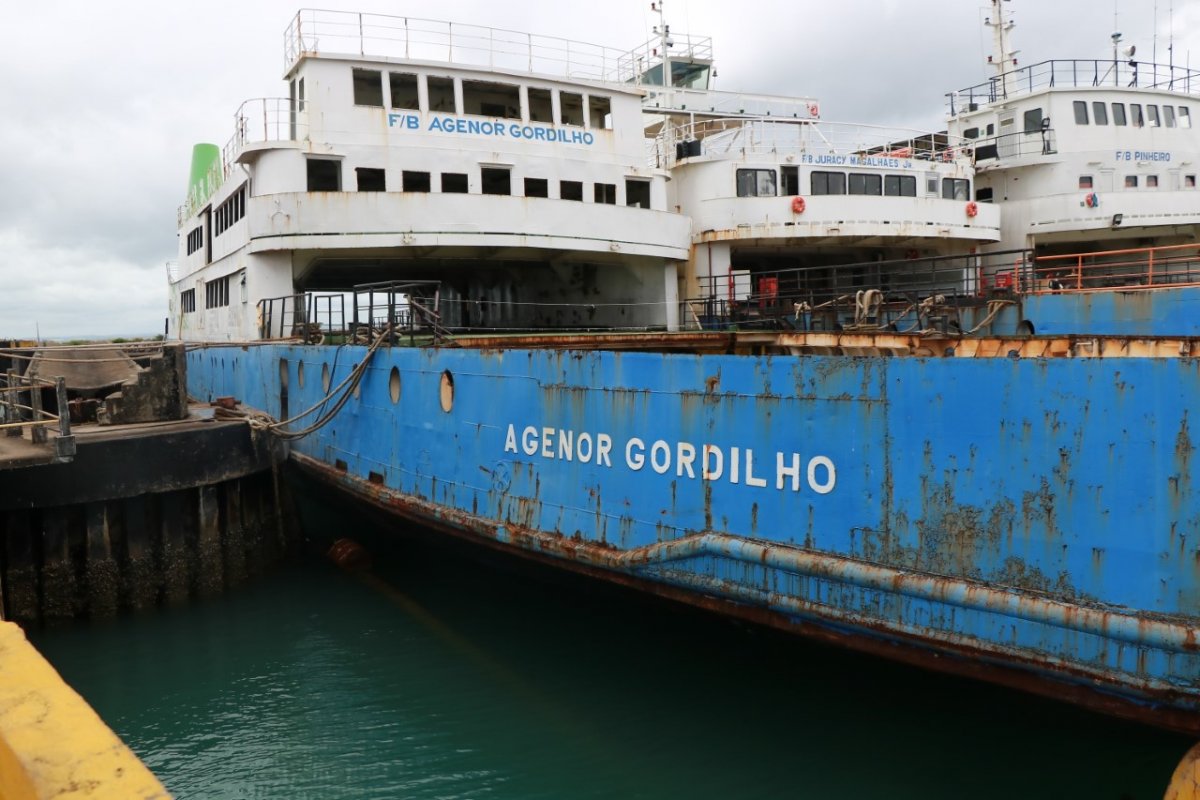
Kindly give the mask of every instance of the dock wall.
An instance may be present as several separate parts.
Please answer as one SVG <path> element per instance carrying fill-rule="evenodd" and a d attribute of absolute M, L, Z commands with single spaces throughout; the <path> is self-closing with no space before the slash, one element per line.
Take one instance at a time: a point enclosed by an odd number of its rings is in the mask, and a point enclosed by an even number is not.
<path fill-rule="evenodd" d="M 287 546 L 280 494 L 284 489 L 274 467 L 281 455 L 270 441 L 251 436 L 246 424 L 209 421 L 176 426 L 129 428 L 95 437 L 81 437 L 76 459 L 69 463 L 6 471 L 0 484 L 0 617 L 34 624 L 86 617 L 109 617 L 121 610 L 179 604 L 193 598 L 210 597 L 240 583 L 281 557 Z"/>

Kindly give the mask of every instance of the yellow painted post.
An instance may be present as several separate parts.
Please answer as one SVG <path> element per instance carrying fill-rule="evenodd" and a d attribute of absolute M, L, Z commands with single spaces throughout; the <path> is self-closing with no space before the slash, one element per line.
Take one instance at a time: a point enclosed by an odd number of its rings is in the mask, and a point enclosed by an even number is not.
<path fill-rule="evenodd" d="M 92 800 L 170 800 L 167 790 L 75 691 L 68 687 L 51 665 L 31 646 L 16 624 L 0 622 L 0 798 L 7 800 L 48 800 L 52 798 L 88 798 Z"/>
<path fill-rule="evenodd" d="M 1163 800 L 1200 800 L 1200 744 L 1196 744 L 1184 757 L 1174 774 Z"/>

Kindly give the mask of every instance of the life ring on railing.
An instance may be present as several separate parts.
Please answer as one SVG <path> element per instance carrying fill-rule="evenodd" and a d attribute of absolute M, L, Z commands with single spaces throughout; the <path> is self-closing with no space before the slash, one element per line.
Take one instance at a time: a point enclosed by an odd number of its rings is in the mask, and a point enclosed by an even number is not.
<path fill-rule="evenodd" d="M 965 207 L 965 211 L 966 215 L 970 218 L 974 218 L 978 213 L 978 204 L 974 201 L 968 201 Z"/>
<path fill-rule="evenodd" d="M 800 196 L 797 196 L 792 199 L 791 206 L 792 212 L 795 214 L 802 214 L 806 209 L 806 202 L 804 198 Z"/>
<path fill-rule="evenodd" d="M 1097 208 L 1099 205 L 1099 199 L 1097 194 L 1093 192 L 1085 195 L 1085 205 L 1089 208 Z"/>

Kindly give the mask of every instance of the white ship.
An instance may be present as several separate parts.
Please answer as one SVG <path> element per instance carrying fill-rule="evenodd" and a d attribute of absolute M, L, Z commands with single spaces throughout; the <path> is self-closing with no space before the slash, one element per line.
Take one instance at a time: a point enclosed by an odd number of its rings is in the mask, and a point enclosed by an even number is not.
<path fill-rule="evenodd" d="M 999 205 L 976 202 L 973 144 L 963 136 L 824 121 L 817 99 L 713 91 L 711 39 L 672 34 L 664 19 L 650 42 L 629 51 L 523 33 L 416 19 L 344 12 L 300 11 L 286 31 L 285 74 L 288 97 L 248 100 L 235 114 L 235 133 L 225 146 L 197 145 L 187 202 L 179 209 L 180 255 L 171 275 L 170 336 L 192 340 L 241 340 L 291 336 L 308 324 L 347 330 L 366 315 L 339 298 L 356 286 L 420 282 L 437 288 L 437 316 L 446 328 L 484 332 L 538 329 L 680 330 L 735 316 L 792 315 L 793 309 L 850 291 L 905 288 L 913 262 L 974 253 L 979 246 L 1003 246 Z M 953 264 L 950 282 L 970 295 L 979 287 L 978 266 Z"/>

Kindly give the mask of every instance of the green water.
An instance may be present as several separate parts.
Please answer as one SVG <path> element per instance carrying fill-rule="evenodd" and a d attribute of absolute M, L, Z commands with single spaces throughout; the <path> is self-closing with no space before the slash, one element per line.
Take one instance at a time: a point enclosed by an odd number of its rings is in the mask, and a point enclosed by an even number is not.
<path fill-rule="evenodd" d="M 1188 740 L 1000 689 L 927 673 L 585 584 L 405 542 L 377 559 L 375 577 L 350 576 L 316 560 L 293 565 L 214 602 L 34 635 L 35 643 L 179 798 L 1159 798 Z"/>

